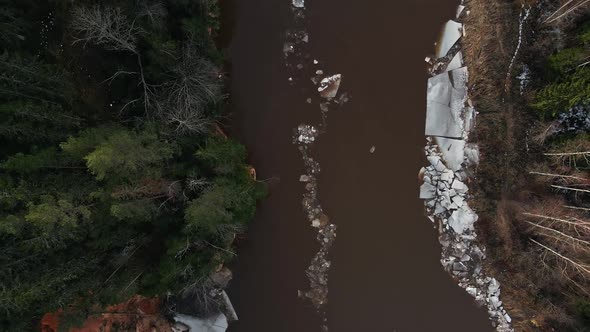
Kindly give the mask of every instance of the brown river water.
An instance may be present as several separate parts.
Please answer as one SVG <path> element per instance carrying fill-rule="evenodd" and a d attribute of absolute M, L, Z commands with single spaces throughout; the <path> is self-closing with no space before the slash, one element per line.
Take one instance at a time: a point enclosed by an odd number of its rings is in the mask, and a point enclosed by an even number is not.
<path fill-rule="evenodd" d="M 427 74 L 424 57 L 434 52 L 434 44 L 443 23 L 454 16 L 458 0 L 306 0 L 310 53 L 319 60 L 321 69 L 343 75 L 342 88 L 352 94 L 352 99 L 340 109 L 330 112 L 328 129 L 313 147 L 314 158 L 320 163 L 319 192 L 322 207 L 338 227 L 338 237 L 330 252 L 332 264 L 329 276 L 329 301 L 326 310 L 330 332 L 412 332 L 449 331 L 481 332 L 492 331 L 485 309 L 476 307 L 472 298 L 460 288 L 442 268 L 437 233 L 423 213 L 423 202 L 418 199 L 417 170 L 426 163 L 423 156 Z M 310 303 L 297 297 L 297 292 L 308 288 L 305 270 L 319 247 L 315 240 L 316 230 L 311 227 L 302 210 L 301 199 L 304 188 L 299 179 L 304 170 L 301 154 L 292 143 L 293 131 L 300 123 L 317 123 L 320 115 L 317 104 L 306 104 L 306 98 L 314 95 L 306 84 L 290 84 L 283 54 L 283 44 L 291 16 L 291 0 L 224 0 L 224 10 L 231 32 L 231 133 L 246 145 L 259 179 L 268 182 L 269 196 L 261 204 L 245 239 L 239 242 L 238 257 L 233 267 L 234 277 L 229 292 L 240 320 L 230 326 L 229 332 L 320 332 L 320 317 Z"/>

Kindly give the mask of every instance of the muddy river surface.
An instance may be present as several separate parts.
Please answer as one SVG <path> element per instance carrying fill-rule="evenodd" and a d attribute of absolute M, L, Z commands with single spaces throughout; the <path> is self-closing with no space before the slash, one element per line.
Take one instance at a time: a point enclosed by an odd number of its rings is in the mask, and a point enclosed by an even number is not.
<path fill-rule="evenodd" d="M 352 99 L 339 110 L 331 111 L 327 132 L 319 137 L 313 148 L 314 156 L 323 168 L 319 177 L 319 194 L 323 209 L 338 227 L 338 237 L 331 251 L 332 264 L 329 276 L 329 301 L 326 310 L 330 332 L 360 331 L 367 332 L 492 331 L 485 310 L 475 306 L 474 301 L 442 269 L 436 231 L 423 213 L 423 202 L 419 200 L 417 172 L 423 164 L 424 124 L 427 73 L 424 57 L 434 52 L 434 44 L 443 23 L 454 16 L 458 0 L 418 0 L 396 1 L 370 0 L 306 0 L 310 53 L 320 61 L 321 69 L 343 75 L 341 88 L 352 94 Z M 241 240 L 229 294 L 241 319 L 230 327 L 229 332 L 320 332 L 321 321 L 311 304 L 297 297 L 297 292 L 308 287 L 305 271 L 317 250 L 316 234 L 303 213 L 301 202 L 304 186 L 298 179 L 304 171 L 301 155 L 292 141 L 293 129 L 303 122 L 317 122 L 321 114 L 316 103 L 308 104 L 305 99 L 317 96 L 308 84 L 290 84 L 283 53 L 285 34 L 292 16 L 290 0 L 224 0 L 224 14 L 232 16 L 231 68 L 232 134 L 246 144 L 259 179 L 268 182 L 269 197 L 262 202 L 245 240 Z"/>

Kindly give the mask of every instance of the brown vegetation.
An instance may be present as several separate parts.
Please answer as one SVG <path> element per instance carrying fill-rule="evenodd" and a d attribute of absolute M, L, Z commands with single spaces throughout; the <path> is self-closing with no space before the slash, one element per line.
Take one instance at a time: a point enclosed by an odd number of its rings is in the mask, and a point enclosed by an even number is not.
<path fill-rule="evenodd" d="M 471 97 L 479 113 L 477 127 L 470 137 L 480 146 L 481 162 L 476 172 L 475 205 L 480 216 L 479 231 L 488 250 L 489 268 L 502 284 L 502 299 L 513 320 L 515 331 L 569 331 L 581 327 L 575 317 L 575 307 L 580 298 L 587 298 L 590 287 L 590 214 L 583 202 L 588 200 L 590 185 L 588 170 L 590 154 L 590 143 L 587 138 L 567 141 L 566 145 L 550 150 L 543 144 L 547 135 L 548 124 L 542 124 L 528 112 L 527 95 L 521 96 L 518 88 L 506 83 L 506 74 L 518 40 L 519 14 L 523 5 L 521 1 L 471 0 L 466 3 L 472 13 L 466 17 L 466 35 L 462 42 L 465 60 L 469 68 Z M 552 48 L 544 46 L 555 42 L 541 36 L 535 42 L 536 46 L 524 44 L 517 63 L 534 52 L 549 52 Z M 538 12 L 533 12 L 531 20 L 532 24 L 543 24 Z M 561 4 L 554 0 L 548 7 L 558 9 Z M 528 1 L 524 6 L 535 5 L 535 1 Z"/>
<path fill-rule="evenodd" d="M 161 315 L 161 300 L 157 298 L 148 298 L 140 296 L 134 296 L 126 302 L 108 307 L 102 312 L 92 315 L 86 319 L 81 327 L 68 329 L 69 332 L 126 331 L 147 332 L 158 331 L 171 331 L 172 328 L 168 320 Z M 41 331 L 46 332 L 56 332 L 64 329 L 59 322 L 62 320 L 63 312 L 60 310 L 59 312 L 46 314 L 41 321 Z"/>

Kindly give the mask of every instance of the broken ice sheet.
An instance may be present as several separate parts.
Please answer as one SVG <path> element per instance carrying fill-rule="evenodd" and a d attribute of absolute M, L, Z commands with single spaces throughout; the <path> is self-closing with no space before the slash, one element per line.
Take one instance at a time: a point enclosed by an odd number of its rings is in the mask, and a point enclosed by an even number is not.
<path fill-rule="evenodd" d="M 463 138 L 464 122 L 462 118 L 462 114 L 464 110 L 464 104 L 467 94 L 467 89 L 466 85 L 468 72 L 466 66 L 458 69 L 447 72 L 434 76 L 428 80 L 427 97 L 427 111 L 426 118 L 425 135 L 430 136 L 439 136 L 455 138 Z"/>
<path fill-rule="evenodd" d="M 436 188 L 430 184 L 425 182 L 420 188 L 420 193 L 419 198 L 421 199 L 425 199 L 429 200 L 435 198 L 436 192 Z"/>
<path fill-rule="evenodd" d="M 464 161 L 464 151 L 466 142 L 463 140 L 454 139 L 442 137 L 435 137 L 435 141 L 438 146 L 447 167 L 453 171 L 457 171 L 461 168 Z"/>
<path fill-rule="evenodd" d="M 465 9 L 466 7 L 463 5 L 459 5 L 457 9 L 456 16 L 456 17 L 458 20 Z"/>
<path fill-rule="evenodd" d="M 440 37 L 436 47 L 436 57 L 440 58 L 445 56 L 453 45 L 459 40 L 462 35 L 463 26 L 462 24 L 452 20 L 449 20 L 444 26 Z"/>
<path fill-rule="evenodd" d="M 305 144 L 309 144 L 314 142 L 316 138 L 319 134 L 318 130 L 314 127 L 310 125 L 308 125 L 302 124 L 298 126 L 297 131 L 295 138 L 295 141 L 298 142 Z"/>
<path fill-rule="evenodd" d="M 461 51 L 459 51 L 453 58 L 449 63 L 447 66 L 446 71 L 449 71 L 457 69 L 463 66 L 463 59 Z"/>
<path fill-rule="evenodd" d="M 469 229 L 470 231 L 474 230 L 474 223 L 477 221 L 478 217 L 472 209 L 465 203 L 461 208 L 453 212 L 453 214 L 449 217 L 448 222 L 449 226 L 454 230 L 456 234 L 462 234 Z"/>
<path fill-rule="evenodd" d="M 342 76 L 341 74 L 337 74 L 325 78 L 321 80 L 320 85 L 318 88 L 318 91 L 323 98 L 332 98 L 336 97 L 339 87 L 341 82 Z"/>

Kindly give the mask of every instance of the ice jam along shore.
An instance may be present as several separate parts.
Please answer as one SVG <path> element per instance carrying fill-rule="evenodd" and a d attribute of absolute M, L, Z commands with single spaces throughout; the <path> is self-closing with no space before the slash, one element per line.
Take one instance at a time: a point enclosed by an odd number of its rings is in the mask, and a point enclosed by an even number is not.
<path fill-rule="evenodd" d="M 420 189 L 420 198 L 425 200 L 426 214 L 439 230 L 439 241 L 442 247 L 441 262 L 444 268 L 457 280 L 459 285 L 475 298 L 476 302 L 487 307 L 489 317 L 498 332 L 512 332 L 511 318 L 504 308 L 500 299 L 500 286 L 497 280 L 486 274 L 483 268 L 485 249 L 477 240 L 475 226 L 478 216 L 469 206 L 469 189 L 467 185 L 473 169 L 479 162 L 479 153 L 477 145 L 468 142 L 469 133 L 475 126 L 476 112 L 469 98 L 467 85 L 469 73 L 468 68 L 464 66 L 460 40 L 466 36 L 462 19 L 469 14 L 469 9 L 462 4 L 458 7 L 456 19 L 448 21 L 444 26 L 436 48 L 435 56 L 426 58 L 431 75 L 427 85 L 427 109 L 425 129 L 426 142 L 425 152 L 429 165 L 420 169 L 419 176 L 423 183 Z"/>

